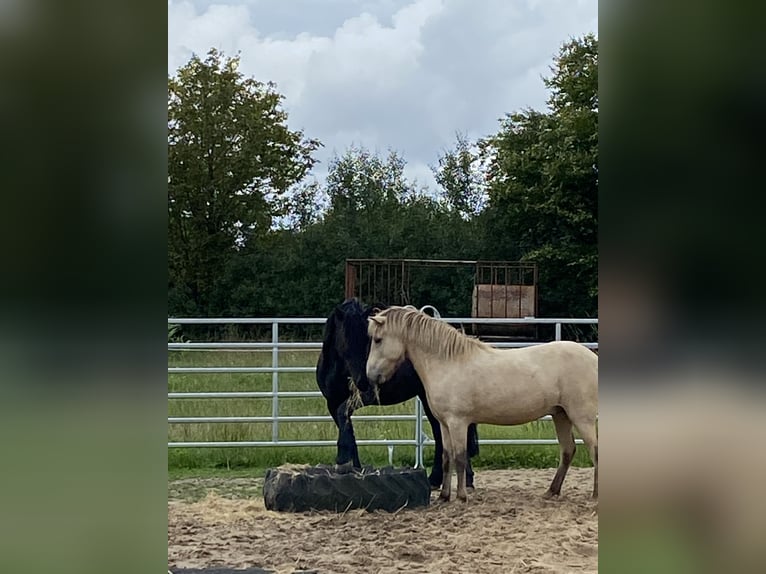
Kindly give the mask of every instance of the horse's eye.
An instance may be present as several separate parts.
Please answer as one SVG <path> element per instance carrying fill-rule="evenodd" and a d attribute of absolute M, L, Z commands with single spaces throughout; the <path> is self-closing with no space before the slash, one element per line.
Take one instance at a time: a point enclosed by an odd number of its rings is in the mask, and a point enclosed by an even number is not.
<path fill-rule="evenodd" d="M 382 342 L 382 338 L 381 338 L 378 337 L 373 339 L 374 344 L 380 344 Z"/>

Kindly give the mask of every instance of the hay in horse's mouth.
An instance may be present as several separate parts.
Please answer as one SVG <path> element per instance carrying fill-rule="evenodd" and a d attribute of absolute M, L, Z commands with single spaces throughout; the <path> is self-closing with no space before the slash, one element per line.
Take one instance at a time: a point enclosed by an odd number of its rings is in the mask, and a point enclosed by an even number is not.
<path fill-rule="evenodd" d="M 361 408 L 365 405 L 360 391 L 350 376 L 348 380 L 350 395 L 346 403 L 346 410 L 347 414 L 352 411 Z M 375 396 L 375 401 L 378 405 L 380 404 L 379 389 L 378 385 L 373 385 L 373 392 Z"/>

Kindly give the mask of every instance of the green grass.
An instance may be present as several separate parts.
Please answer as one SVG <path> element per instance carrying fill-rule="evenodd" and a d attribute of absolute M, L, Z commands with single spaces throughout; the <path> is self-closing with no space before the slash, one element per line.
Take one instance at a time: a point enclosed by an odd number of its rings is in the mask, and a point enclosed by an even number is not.
<path fill-rule="evenodd" d="M 219 469 L 225 472 L 242 468 L 246 477 L 248 470 L 262 469 L 286 463 L 327 464 L 334 462 L 336 447 L 270 447 L 252 448 L 171 448 L 168 454 L 169 476 L 185 476 L 187 472 L 199 476 L 207 470 Z M 272 391 L 272 375 L 246 373 L 198 374 L 175 373 L 167 375 L 169 392 L 218 391 Z M 169 424 L 168 439 L 173 442 L 196 441 L 269 441 L 272 435 L 272 423 L 212 423 L 208 424 Z M 558 464 L 558 446 L 481 445 L 481 454 L 472 460 L 476 468 L 553 467 Z M 272 398 L 257 399 L 169 399 L 168 416 L 271 416 Z M 254 367 L 271 365 L 271 351 L 169 351 L 168 366 L 211 366 Z M 413 439 L 415 432 L 414 421 L 369 421 L 356 420 L 354 426 L 357 439 Z M 480 439 L 501 438 L 556 438 L 551 421 L 542 421 L 516 426 L 479 425 Z M 279 440 L 337 440 L 337 429 L 332 421 L 324 423 L 279 423 Z M 279 415 L 328 415 L 323 397 L 310 398 L 279 398 Z M 279 389 L 285 391 L 318 390 L 313 373 L 279 373 Z M 280 352 L 279 366 L 315 366 L 318 354 L 316 350 Z M 359 446 L 362 464 L 388 465 L 388 452 L 386 446 Z M 385 407 L 369 406 L 356 412 L 361 415 L 384 414 L 414 414 L 414 399 L 401 404 Z M 395 446 L 393 459 L 394 465 L 410 465 L 414 464 L 415 446 Z M 574 466 L 591 466 L 585 447 L 580 446 L 573 462 Z M 428 466 L 432 464 L 434 447 L 425 447 L 424 458 Z M 424 420 L 424 430 L 431 437 L 430 425 Z"/>

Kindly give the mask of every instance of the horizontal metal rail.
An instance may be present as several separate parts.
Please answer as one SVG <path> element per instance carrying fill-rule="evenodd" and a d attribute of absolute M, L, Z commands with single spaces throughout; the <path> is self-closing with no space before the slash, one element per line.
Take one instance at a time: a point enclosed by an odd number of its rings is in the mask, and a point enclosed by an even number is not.
<path fill-rule="evenodd" d="M 278 441 L 221 441 L 199 442 L 169 442 L 168 447 L 173 448 L 190 447 L 201 448 L 214 447 L 256 447 L 279 446 L 287 447 L 306 446 L 336 446 L 336 441 L 330 440 L 309 440 L 305 441 L 282 440 Z M 479 439 L 479 445 L 558 445 L 557 439 Z M 432 440 L 420 442 L 413 439 L 361 439 L 356 441 L 358 445 L 415 446 L 422 444 L 433 444 Z M 576 444 L 582 444 L 582 439 L 576 439 Z"/>
<path fill-rule="evenodd" d="M 168 318 L 168 324 L 275 324 L 324 324 L 327 319 L 322 318 L 202 318 Z M 544 318 L 534 317 L 512 318 L 495 318 L 461 317 L 454 318 L 443 317 L 439 319 L 449 323 L 504 324 L 554 324 L 558 323 L 565 324 L 598 324 L 598 318 Z"/>
<path fill-rule="evenodd" d="M 316 367 L 168 367 L 168 373 L 272 373 L 276 372 L 287 373 L 312 373 L 316 371 Z"/>
<path fill-rule="evenodd" d="M 327 318 L 168 318 L 168 324 L 266 324 L 270 325 L 275 324 L 324 324 Z"/>
<path fill-rule="evenodd" d="M 226 417 L 169 417 L 167 422 L 171 424 L 212 423 L 265 423 L 274 421 L 274 416 L 237 417 L 235 416 Z M 413 414 L 404 414 L 400 415 L 354 415 L 354 421 L 415 421 L 418 417 Z M 333 422 L 332 417 L 325 415 L 296 415 L 294 416 L 284 416 L 276 417 L 283 422 Z M 553 419 L 549 414 L 536 420 L 539 421 L 549 421 Z M 424 415 L 421 420 L 429 420 Z"/>
<path fill-rule="evenodd" d="M 185 447 L 253 447 L 276 446 L 296 447 L 297 446 L 336 446 L 336 441 L 330 440 L 309 440 L 303 441 L 287 440 L 281 441 L 229 441 L 222 442 L 218 441 L 202 442 L 172 442 L 168 443 L 168 447 L 174 448 Z M 358 445 L 386 445 L 417 446 L 417 442 L 413 439 L 361 439 L 356 441 Z"/>
<path fill-rule="evenodd" d="M 320 350 L 322 347 L 322 343 L 280 343 L 276 345 L 269 343 L 218 343 L 210 342 L 208 343 L 172 343 L 168 344 L 168 350 L 228 350 L 251 349 L 259 349 L 270 350 L 274 348 L 283 349 Z M 544 344 L 544 342 L 491 342 L 490 345 L 496 348 L 518 348 L 529 347 Z M 588 348 L 594 349 L 598 348 L 598 342 L 582 342 L 581 344 Z"/>
<path fill-rule="evenodd" d="M 207 349 L 270 349 L 274 348 L 285 349 L 302 349 L 313 350 L 322 348 L 322 342 L 279 342 L 275 343 L 269 342 L 228 342 L 224 343 L 212 342 L 198 342 L 194 343 L 168 343 L 168 350 Z"/>
<path fill-rule="evenodd" d="M 539 318 L 535 317 L 513 318 L 473 318 L 469 317 L 461 318 L 450 318 L 442 317 L 441 320 L 450 323 L 500 324 L 507 324 L 511 325 L 520 324 L 539 324 L 554 325 L 558 323 L 563 324 L 598 324 L 598 318 Z"/>
<path fill-rule="evenodd" d="M 171 424 L 216 423 L 271 423 L 276 419 L 272 416 L 253 417 L 169 417 L 167 422 Z M 417 417 L 411 414 L 409 415 L 354 415 L 354 421 L 414 421 Z M 333 418 L 329 416 L 311 415 L 302 416 L 297 415 L 293 416 L 283 416 L 277 417 L 280 422 L 333 422 Z"/>
<path fill-rule="evenodd" d="M 273 398 L 275 395 L 272 391 L 255 392 L 251 391 L 243 392 L 174 392 L 168 393 L 168 398 L 175 399 L 204 399 L 223 398 L 227 399 L 232 398 Z M 276 395 L 277 397 L 295 398 L 322 397 L 321 391 L 279 391 Z"/>

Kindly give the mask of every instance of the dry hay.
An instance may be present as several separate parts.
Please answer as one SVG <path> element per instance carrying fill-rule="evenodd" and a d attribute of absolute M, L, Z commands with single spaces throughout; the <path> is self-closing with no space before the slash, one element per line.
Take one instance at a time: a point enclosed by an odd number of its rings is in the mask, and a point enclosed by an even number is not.
<path fill-rule="evenodd" d="M 590 499 L 593 469 L 572 468 L 565 482 L 562 497 L 556 501 L 542 498 L 555 469 L 482 471 L 476 473 L 477 488 L 466 503 L 433 504 L 429 508 L 391 513 L 356 510 L 343 513 L 317 512 L 298 514 L 266 511 L 262 498 L 225 498 L 225 480 L 196 503 L 170 499 L 168 506 L 168 560 L 171 567 L 261 567 L 288 574 L 300 569 L 316 569 L 319 573 L 398 572 L 554 573 L 573 572 L 597 572 L 598 530 L 597 504 Z"/>
<path fill-rule="evenodd" d="M 301 474 L 305 469 L 310 468 L 310 465 L 304 464 L 284 463 L 275 469 L 281 473 L 296 475 Z"/>
<path fill-rule="evenodd" d="M 348 414 L 365 406 L 361 393 L 351 377 L 349 377 L 348 380 L 350 395 L 346 403 L 346 413 Z M 378 385 L 372 385 L 371 387 L 375 396 L 375 401 L 378 405 L 380 404 L 379 389 Z"/>

